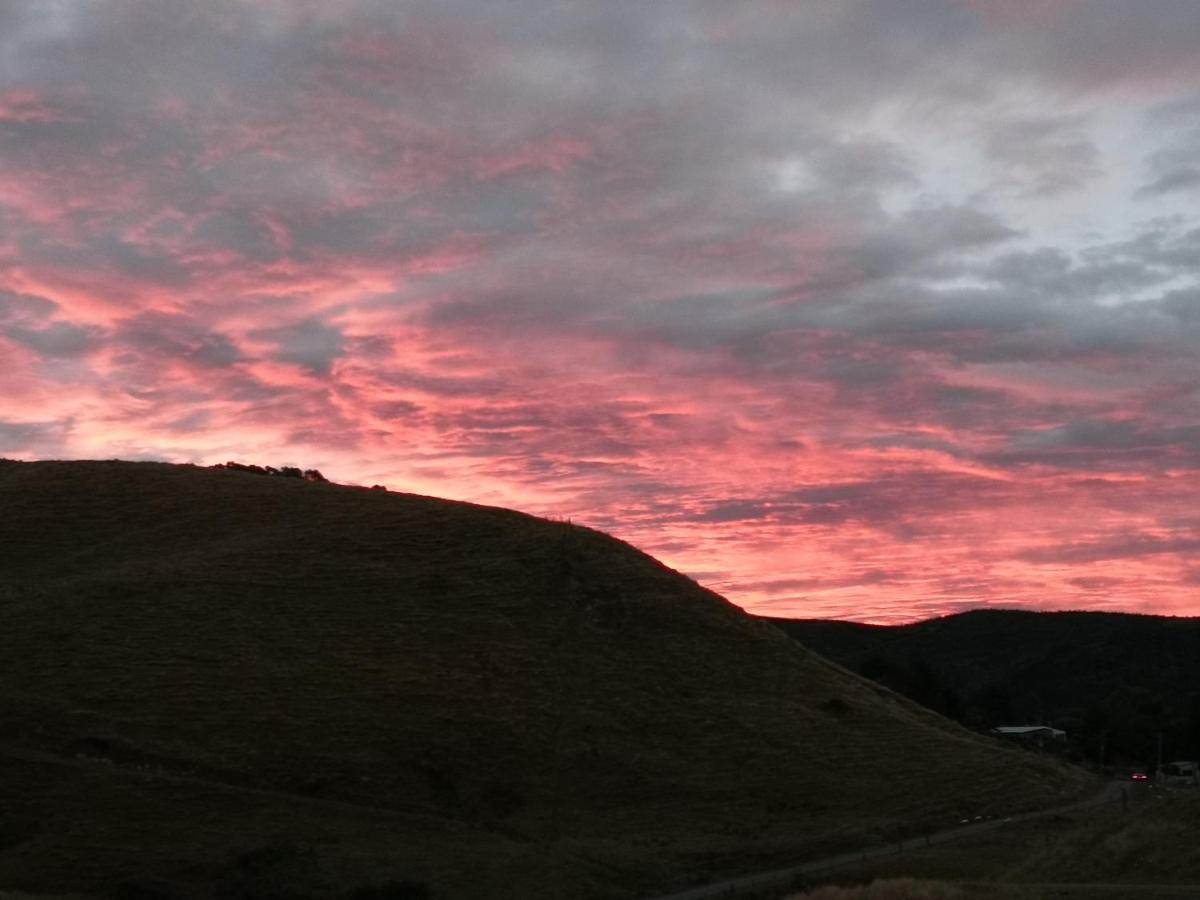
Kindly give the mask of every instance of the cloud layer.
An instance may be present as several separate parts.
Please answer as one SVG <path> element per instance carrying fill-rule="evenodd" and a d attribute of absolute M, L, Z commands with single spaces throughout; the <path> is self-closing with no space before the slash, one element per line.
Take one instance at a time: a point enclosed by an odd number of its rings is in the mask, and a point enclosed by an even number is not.
<path fill-rule="evenodd" d="M 757 612 L 895 621 L 990 604 L 1197 614 L 1200 478 L 1200 169 L 1200 7 L 1190 0 L 1161 0 L 1150 12 L 1129 0 L 981 2 L 881 0 L 825 4 L 528 4 L 129 0 L 0 5 L 0 453 L 11 457 L 128 457 L 212 463 L 231 459 L 322 468 L 331 477 L 566 516 L 619 534 Z"/>

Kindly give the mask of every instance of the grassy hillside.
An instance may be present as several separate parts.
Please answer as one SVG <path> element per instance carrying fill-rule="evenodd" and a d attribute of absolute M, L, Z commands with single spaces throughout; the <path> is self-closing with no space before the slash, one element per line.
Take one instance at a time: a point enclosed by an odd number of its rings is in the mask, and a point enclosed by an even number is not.
<path fill-rule="evenodd" d="M 0 470 L 0 887 L 41 892 L 94 892 L 130 897 L 627 897 L 977 814 L 1044 804 L 1086 787 L 1082 774 L 979 737 L 838 668 L 630 546 L 594 531 L 495 508 L 234 471 L 140 463 L 3 463 Z"/>
<path fill-rule="evenodd" d="M 1012 880 L 1031 882 L 1060 881 L 1127 883 L 1200 884 L 1200 792 L 1193 789 L 1157 790 L 1150 801 L 1135 806 L 1130 814 L 1083 818 L 1059 838 L 1030 853 L 1007 874 Z"/>
<path fill-rule="evenodd" d="M 1165 759 L 1200 757 L 1200 619 L 1083 612 L 1038 613 L 1019 611 L 980 610 L 903 626 L 883 627 L 846 622 L 803 620 L 769 620 L 812 649 L 952 717 L 977 726 L 1050 722 L 1068 731 L 1088 757 L 1098 758 L 1102 739 L 1108 761 L 1150 763 L 1157 756 L 1157 735 L 1163 733 Z"/>
<path fill-rule="evenodd" d="M 1013 885 L 963 886 L 946 883 L 905 878 L 878 880 L 866 885 L 845 887 L 841 886 L 825 886 L 791 896 L 785 900 L 1043 900 L 1043 895 L 1039 892 Z"/>
<path fill-rule="evenodd" d="M 847 886 L 845 900 L 869 899 L 869 883 L 879 891 L 915 878 L 919 884 L 960 897 L 1004 895 L 1006 890 L 1026 900 L 1108 900 L 1116 898 L 1200 897 L 1200 844 L 1196 839 L 1200 825 L 1200 791 L 1187 787 L 1129 787 L 1129 804 L 1116 803 L 1037 819 L 915 851 L 904 856 L 876 859 L 862 866 L 833 873 L 834 880 Z M 795 897 L 825 899 L 819 890 L 829 890 L 830 900 L 838 896 L 833 888 L 822 888 Z"/>

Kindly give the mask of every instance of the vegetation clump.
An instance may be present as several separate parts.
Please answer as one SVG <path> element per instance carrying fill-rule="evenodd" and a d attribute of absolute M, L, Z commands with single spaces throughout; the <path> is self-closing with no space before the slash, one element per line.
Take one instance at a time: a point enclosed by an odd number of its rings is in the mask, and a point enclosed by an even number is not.
<path fill-rule="evenodd" d="M 287 466 L 278 468 L 271 466 L 262 466 L 254 464 L 246 464 L 232 461 L 211 466 L 215 469 L 224 469 L 257 474 L 302 479 L 306 481 L 323 483 L 329 481 L 318 469 L 301 469 L 297 467 Z"/>

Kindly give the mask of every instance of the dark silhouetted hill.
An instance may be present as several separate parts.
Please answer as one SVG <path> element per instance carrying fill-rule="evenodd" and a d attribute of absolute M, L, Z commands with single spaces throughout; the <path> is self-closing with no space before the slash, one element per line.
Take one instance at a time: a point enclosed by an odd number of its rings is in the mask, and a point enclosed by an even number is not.
<path fill-rule="evenodd" d="M 1082 772 L 975 735 L 841 669 L 627 544 L 594 531 L 497 508 L 241 471 L 123 462 L 0 463 L 0 888 L 146 898 L 450 898 L 627 897 L 982 814 L 1044 804 L 1086 788 Z"/>
<path fill-rule="evenodd" d="M 1050 724 L 1068 731 L 1078 752 L 1098 762 L 1102 746 L 1108 763 L 1149 765 L 1157 758 L 1158 735 L 1162 732 L 1164 759 L 1200 759 L 1200 619 L 1090 612 L 1036 612 L 1005 610 L 979 610 L 902 626 L 886 627 L 822 620 L 768 620 L 810 648 L 851 669 L 973 727 L 985 728 L 1002 724 Z"/>

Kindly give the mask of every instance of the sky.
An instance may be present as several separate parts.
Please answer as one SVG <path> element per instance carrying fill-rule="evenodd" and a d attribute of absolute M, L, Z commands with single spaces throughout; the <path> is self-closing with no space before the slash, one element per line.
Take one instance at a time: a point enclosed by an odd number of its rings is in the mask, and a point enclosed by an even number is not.
<path fill-rule="evenodd" d="M 754 613 L 895 623 L 985 606 L 1200 615 L 1200 3 L 1190 0 L 702 0 L 539 2 L 520 0 L 0 0 L 0 456 L 296 464 L 340 481 L 513 507 L 602 529 L 638 546 Z"/>

